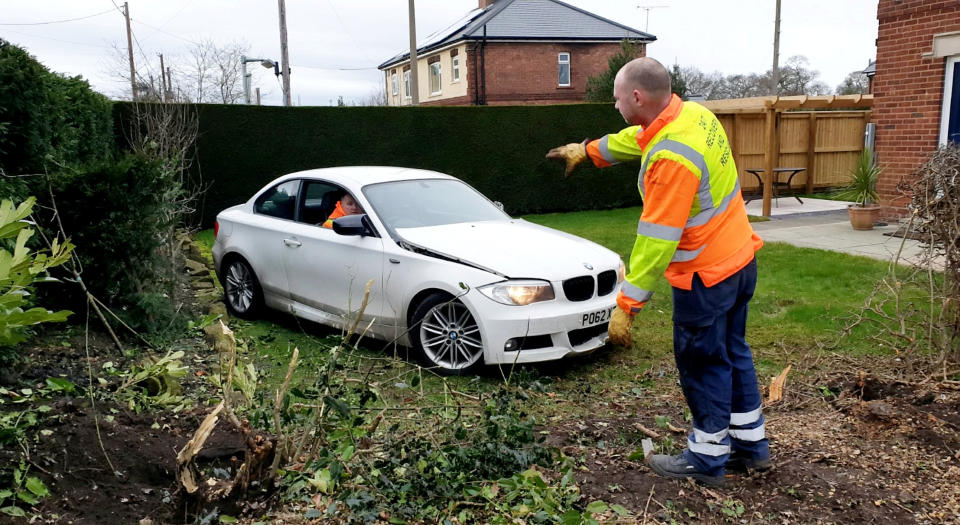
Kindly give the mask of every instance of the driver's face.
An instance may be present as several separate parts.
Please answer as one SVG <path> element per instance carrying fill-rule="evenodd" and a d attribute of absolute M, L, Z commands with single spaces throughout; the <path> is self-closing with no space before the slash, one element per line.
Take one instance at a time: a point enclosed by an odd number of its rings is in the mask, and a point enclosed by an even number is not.
<path fill-rule="evenodd" d="M 355 200 L 351 195 L 345 195 L 341 200 L 341 205 L 347 215 L 352 215 L 361 214 L 363 211 L 359 204 Z"/>

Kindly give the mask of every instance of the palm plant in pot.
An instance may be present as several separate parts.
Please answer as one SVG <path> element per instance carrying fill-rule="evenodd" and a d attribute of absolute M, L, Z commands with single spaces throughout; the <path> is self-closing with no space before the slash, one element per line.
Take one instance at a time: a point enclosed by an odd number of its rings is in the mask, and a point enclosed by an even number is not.
<path fill-rule="evenodd" d="M 853 205 L 848 206 L 848 212 L 853 230 L 869 230 L 873 228 L 880 207 L 877 203 L 879 196 L 876 189 L 879 176 L 883 169 L 878 165 L 872 148 L 866 147 L 862 152 L 855 167 L 851 170 L 848 185 L 837 193 L 838 198 L 854 202 Z"/>

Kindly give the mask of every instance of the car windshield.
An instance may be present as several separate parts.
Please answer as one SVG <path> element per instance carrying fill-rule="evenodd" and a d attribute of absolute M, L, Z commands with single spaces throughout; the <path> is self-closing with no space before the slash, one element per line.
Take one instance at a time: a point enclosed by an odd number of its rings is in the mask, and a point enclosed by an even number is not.
<path fill-rule="evenodd" d="M 468 185 L 458 180 L 438 179 L 423 179 L 381 183 L 368 186 L 363 189 L 365 196 L 382 222 L 390 229 L 444 225 L 448 224 L 509 219 L 509 217 L 494 204 Z"/>

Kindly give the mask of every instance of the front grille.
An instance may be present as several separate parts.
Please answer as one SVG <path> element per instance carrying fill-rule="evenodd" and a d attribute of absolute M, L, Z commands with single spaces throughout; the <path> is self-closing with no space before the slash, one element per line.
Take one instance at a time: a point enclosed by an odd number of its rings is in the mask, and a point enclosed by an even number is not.
<path fill-rule="evenodd" d="M 585 343 L 590 340 L 607 332 L 608 328 L 608 323 L 601 323 L 601 324 L 574 330 L 568 332 L 568 337 L 571 345 L 575 347 Z"/>
<path fill-rule="evenodd" d="M 567 299 L 574 302 L 584 301 L 593 297 L 595 285 L 594 278 L 590 275 L 580 276 L 565 280 L 563 286 L 564 293 Z"/>
<path fill-rule="evenodd" d="M 614 270 L 607 270 L 599 274 L 597 279 L 598 285 L 598 296 L 604 296 L 612 292 L 616 288 L 617 280 L 617 272 Z"/>

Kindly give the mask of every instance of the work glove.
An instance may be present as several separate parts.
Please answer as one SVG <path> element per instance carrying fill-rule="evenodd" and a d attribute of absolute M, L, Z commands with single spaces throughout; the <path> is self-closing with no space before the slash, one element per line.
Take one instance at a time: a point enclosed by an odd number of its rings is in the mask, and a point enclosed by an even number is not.
<path fill-rule="evenodd" d="M 552 149 L 546 154 L 546 158 L 553 159 L 561 159 L 565 161 L 566 165 L 564 176 L 567 177 L 577 165 L 587 159 L 586 149 L 584 143 L 572 143 Z"/>
<path fill-rule="evenodd" d="M 628 348 L 632 346 L 632 336 L 631 332 L 634 315 L 628 313 L 619 307 L 615 307 L 608 325 L 608 334 L 610 342 L 616 345 Z"/>

